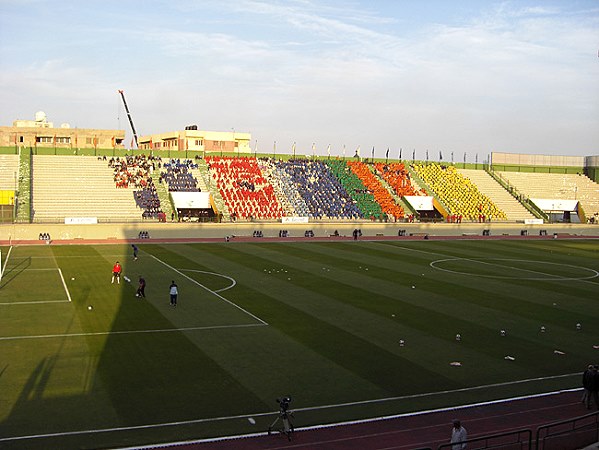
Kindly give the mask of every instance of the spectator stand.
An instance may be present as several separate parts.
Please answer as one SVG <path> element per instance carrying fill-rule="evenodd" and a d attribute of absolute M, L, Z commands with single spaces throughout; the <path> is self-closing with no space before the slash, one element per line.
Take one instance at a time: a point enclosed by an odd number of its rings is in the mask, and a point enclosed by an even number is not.
<path fill-rule="evenodd" d="M 132 192 L 137 206 L 142 210 L 142 219 L 163 219 L 164 215 L 152 176 L 157 165 L 160 166 L 160 159 L 152 157 L 149 158 L 143 155 L 129 155 L 122 157 L 115 157 L 108 159 L 108 166 L 114 168 L 114 181 L 117 188 L 128 189 L 130 185 L 137 189 Z"/>
<path fill-rule="evenodd" d="M 292 184 L 297 187 L 298 192 L 308 208 L 308 216 L 313 220 L 330 219 L 354 220 L 364 217 L 351 197 L 324 162 L 298 159 L 292 159 L 288 161 L 277 161 L 277 167 L 289 175 Z"/>
<path fill-rule="evenodd" d="M 206 158 L 210 174 L 225 202 L 230 214 L 235 214 L 236 219 L 253 220 L 275 220 L 280 219 L 284 216 L 284 212 L 271 184 L 265 179 L 258 166 L 256 158 L 248 157 L 239 157 L 235 158 L 212 156 Z"/>

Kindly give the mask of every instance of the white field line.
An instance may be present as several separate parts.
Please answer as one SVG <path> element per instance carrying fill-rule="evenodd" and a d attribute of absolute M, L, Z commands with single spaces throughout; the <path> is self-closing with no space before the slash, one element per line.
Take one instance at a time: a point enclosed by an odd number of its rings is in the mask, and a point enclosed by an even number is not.
<path fill-rule="evenodd" d="M 64 288 L 67 296 L 67 300 L 45 300 L 35 301 L 13 302 L 6 302 L 0 303 L 0 306 L 23 305 L 39 304 L 62 303 L 68 303 L 72 301 L 62 273 L 61 269 L 57 267 L 58 268 L 48 268 L 28 269 L 24 269 L 23 272 L 28 271 L 51 271 L 58 270 Z"/>
<path fill-rule="evenodd" d="M 212 292 L 217 292 L 219 293 L 232 288 L 236 285 L 236 280 L 233 278 L 229 276 L 223 274 L 212 272 L 193 269 L 181 269 L 181 271 L 191 272 L 202 273 L 216 276 L 221 277 L 227 279 L 231 281 L 231 285 L 225 287 L 220 289 L 215 290 Z"/>
<path fill-rule="evenodd" d="M 0 303 L 0 305 L 6 306 L 9 305 L 35 305 L 42 304 L 63 303 L 68 303 L 71 301 L 69 300 L 42 300 L 38 301 L 34 301 L 14 302 L 8 302 Z"/>
<path fill-rule="evenodd" d="M 210 289 L 172 266 L 156 257 L 150 254 L 150 256 L 159 262 L 188 280 L 202 288 L 225 302 L 238 309 L 250 316 L 264 325 L 268 325 L 268 323 L 256 316 L 240 306 L 229 300 L 224 297 L 217 292 Z"/>
<path fill-rule="evenodd" d="M 199 419 L 124 427 L 119 427 L 73 431 L 8 437 L 0 438 L 0 442 L 78 435 L 106 433 L 133 430 L 148 429 L 205 423 L 210 423 L 228 420 L 241 419 L 252 417 L 272 416 L 279 413 L 276 411 L 268 412 Z M 331 427 L 366 423 L 383 420 L 400 418 L 447 411 L 454 411 L 474 407 L 505 403 L 512 401 L 537 398 L 582 390 L 579 388 L 573 388 L 544 393 L 534 394 L 498 400 L 426 410 L 345 422 L 300 428 L 296 428 L 297 431 L 310 430 Z M 442 394 L 463 392 L 513 384 L 517 384 L 535 381 L 578 376 L 579 373 L 535 378 L 511 382 L 486 385 L 449 391 L 443 391 L 435 393 L 421 394 L 364 401 L 295 409 L 292 411 L 315 411 L 321 409 L 360 405 L 381 402 L 419 398 L 426 396 L 434 396 Z M 189 443 L 211 442 L 238 437 L 262 436 L 268 433 L 263 433 L 256 433 L 240 436 L 228 436 L 224 437 L 173 443 L 178 445 Z M 156 448 L 156 445 L 143 447 L 131 447 L 131 449 Z"/>
<path fill-rule="evenodd" d="M 443 256 L 447 259 L 461 260 L 473 262 L 482 263 L 482 261 L 475 259 L 461 257 L 443 253 L 424 250 L 409 248 L 411 247 L 397 246 L 395 248 L 431 255 Z M 547 278 L 539 279 L 535 278 L 534 280 L 547 281 L 579 281 L 589 283 L 594 285 L 598 283 L 582 278 L 561 278 L 553 276 L 555 278 Z M 439 262 L 444 260 L 436 260 L 429 263 L 429 266 L 435 269 L 452 273 L 464 275 L 474 275 L 472 274 L 452 271 L 447 269 L 444 269 L 434 266 L 434 263 Z M 508 266 L 499 266 L 505 268 L 512 268 L 518 270 L 534 272 L 534 271 L 526 269 L 515 268 Z M 593 269 L 590 269 L 585 267 L 581 267 L 580 268 L 595 272 L 597 274 L 591 278 L 599 277 L 599 273 Z M 554 264 L 560 264 L 547 261 L 538 261 L 526 260 L 524 261 Z M 536 273 L 551 277 L 553 275 L 540 272 Z M 570 267 L 578 267 L 580 266 L 574 266 L 563 264 Z M 516 279 L 525 279 L 523 278 L 513 278 Z"/>
<path fill-rule="evenodd" d="M 73 301 L 72 300 L 68 288 L 64 279 L 63 274 L 60 268 L 59 267 L 57 268 L 64 288 L 69 302 Z"/>
<path fill-rule="evenodd" d="M 3 267 L 0 260 L 0 282 L 1 280 L 7 265 L 11 252 L 13 247 L 11 246 L 10 246 L 6 256 L 6 257 Z"/>
<path fill-rule="evenodd" d="M 457 274 L 467 275 L 490 278 L 505 279 L 530 280 L 541 281 L 583 281 L 594 278 L 599 277 L 599 272 L 593 269 L 580 266 L 542 261 L 518 259 L 501 259 L 497 258 L 479 259 L 455 257 L 432 261 L 429 266 L 439 270 Z M 511 269 L 517 272 L 531 273 L 537 275 L 542 275 L 544 278 L 531 278 L 476 274 L 468 272 L 463 272 L 437 267 L 437 263 L 441 263 L 447 261 L 467 261 L 482 265 L 486 265 L 505 269 L 506 268 Z M 586 270 L 594 273 L 594 275 L 583 277 L 565 277 L 531 269 L 521 268 L 505 264 L 501 264 L 499 261 L 526 262 L 533 263 L 554 265 Z M 489 262 L 490 261 L 498 261 L 499 262 Z"/>
<path fill-rule="evenodd" d="M 0 337 L 0 341 L 35 339 L 68 338 L 69 337 L 81 337 L 113 335 L 146 334 L 158 333 L 181 332 L 206 330 L 225 329 L 243 328 L 254 327 L 260 327 L 268 324 L 263 323 L 257 324 L 227 325 L 213 326 L 189 327 L 162 329 L 136 330 L 111 331 L 99 332 L 66 333 L 37 335 L 8 336 Z"/>

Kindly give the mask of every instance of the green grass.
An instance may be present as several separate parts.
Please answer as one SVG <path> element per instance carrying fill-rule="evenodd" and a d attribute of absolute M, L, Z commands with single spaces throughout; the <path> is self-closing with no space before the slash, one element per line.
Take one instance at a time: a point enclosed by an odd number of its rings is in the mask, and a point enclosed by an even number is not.
<path fill-rule="evenodd" d="M 578 387 L 581 370 L 597 358 L 599 319 L 599 241 L 445 241 L 297 243 L 142 244 L 139 261 L 133 261 L 130 247 L 122 245 L 13 247 L 0 286 L 0 448 L 100 448 L 265 431 L 276 415 L 276 397 L 291 395 L 297 426 L 366 418 Z M 132 283 L 110 284 L 111 267 L 119 259 Z M 179 307 L 169 307 L 168 288 L 172 279 L 180 286 Z M 141 273 L 147 280 L 146 301 L 135 298 L 136 280 Z M 3 265 L 10 248 L 2 247 Z M 252 426 L 246 418 L 255 417 L 257 424 Z"/>

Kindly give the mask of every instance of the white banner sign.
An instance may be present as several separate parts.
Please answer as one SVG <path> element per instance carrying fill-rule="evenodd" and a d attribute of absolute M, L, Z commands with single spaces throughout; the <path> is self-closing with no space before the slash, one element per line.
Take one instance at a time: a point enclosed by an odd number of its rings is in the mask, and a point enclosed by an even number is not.
<path fill-rule="evenodd" d="M 536 205 L 543 211 L 577 211 L 578 200 L 551 199 L 538 199 L 530 198 L 530 202 L 531 201 Z"/>
<path fill-rule="evenodd" d="M 404 196 L 404 199 L 417 211 L 430 211 L 434 210 L 433 203 L 433 196 Z"/>
<path fill-rule="evenodd" d="M 282 217 L 281 222 L 284 223 L 307 223 L 309 222 L 308 217 L 300 217 L 294 216 L 296 217 Z"/>
<path fill-rule="evenodd" d="M 180 192 L 176 191 L 170 193 L 172 197 L 174 205 L 176 209 L 211 209 L 210 198 L 210 192 Z"/>
<path fill-rule="evenodd" d="M 66 217 L 65 220 L 65 224 L 97 224 L 98 222 L 97 217 Z"/>

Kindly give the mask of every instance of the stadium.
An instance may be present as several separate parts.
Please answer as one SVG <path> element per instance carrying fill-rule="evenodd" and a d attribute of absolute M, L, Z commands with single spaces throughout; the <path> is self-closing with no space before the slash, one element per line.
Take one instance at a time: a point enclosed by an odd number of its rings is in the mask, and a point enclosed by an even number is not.
<path fill-rule="evenodd" d="M 283 448 L 384 448 L 381 439 L 393 439 L 393 448 L 442 448 L 451 418 L 477 416 L 479 432 L 470 432 L 471 448 L 579 448 L 597 441 L 597 415 L 580 404 L 582 371 L 597 360 L 599 316 L 599 156 L 567 157 L 493 153 L 482 163 L 430 160 L 363 156 L 274 154 L 251 152 L 251 137 L 240 133 L 208 133 L 193 129 L 139 138 L 140 150 L 127 150 L 120 130 L 78 130 L 48 126 L 45 114 L 37 113 L 35 121 L 0 128 L 0 263 L 0 447 L 8 449 L 85 448 Z M 409 436 L 400 436 L 396 420 L 412 420 Z M 178 285 L 177 307 L 168 303 L 171 283 Z M 147 283 L 145 298 L 135 295 L 140 277 Z M 122 278 L 110 280 L 117 260 L 122 267 Z M 495 414 L 503 417 L 501 425 L 482 425 Z"/>

